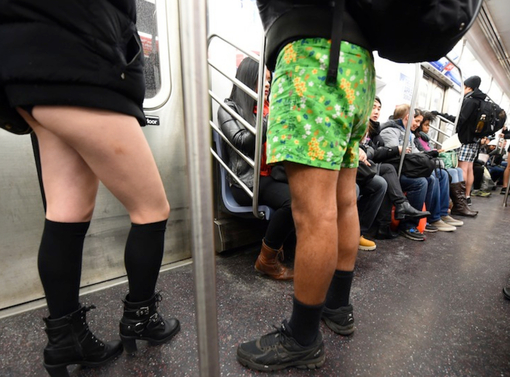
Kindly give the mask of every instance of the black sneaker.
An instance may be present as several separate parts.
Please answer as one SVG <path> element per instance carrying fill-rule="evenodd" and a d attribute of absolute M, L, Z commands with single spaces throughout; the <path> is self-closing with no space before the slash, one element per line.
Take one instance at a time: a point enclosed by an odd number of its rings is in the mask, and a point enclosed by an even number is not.
<path fill-rule="evenodd" d="M 506 193 L 507 188 L 506 187 L 502 187 L 500 193 L 501 194 L 503 195 L 506 194 Z"/>
<path fill-rule="evenodd" d="M 472 202 L 471 197 L 467 197 L 466 200 L 468 206 L 471 206 L 472 204 Z"/>
<path fill-rule="evenodd" d="M 302 369 L 315 369 L 321 367 L 325 361 L 324 345 L 321 333 L 319 332 L 316 339 L 311 345 L 304 347 L 299 344 L 293 337 L 286 320 L 284 320 L 280 329 L 263 336 L 261 338 L 248 342 L 240 344 L 237 349 L 237 360 L 244 366 L 253 369 L 266 372 L 279 370 L 291 367 L 296 367 Z"/>
<path fill-rule="evenodd" d="M 349 305 L 335 309 L 329 309 L 325 306 L 322 313 L 322 319 L 324 319 L 326 325 L 333 331 L 338 334 L 346 336 L 351 335 L 354 331 L 354 327 L 353 306 Z"/>
<path fill-rule="evenodd" d="M 424 241 L 425 239 L 425 237 L 416 227 L 404 230 L 400 230 L 400 234 L 405 237 L 411 240 L 420 241 Z"/>

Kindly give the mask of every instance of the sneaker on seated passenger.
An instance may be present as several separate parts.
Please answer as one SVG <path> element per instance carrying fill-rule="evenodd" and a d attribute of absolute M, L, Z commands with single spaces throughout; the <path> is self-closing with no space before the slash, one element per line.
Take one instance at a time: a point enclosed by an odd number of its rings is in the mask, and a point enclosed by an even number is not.
<path fill-rule="evenodd" d="M 359 246 L 359 250 L 370 251 L 372 251 L 376 249 L 376 245 L 375 242 L 369 240 L 364 238 L 363 236 L 360 237 Z"/>
<path fill-rule="evenodd" d="M 473 190 L 471 193 L 472 196 L 487 197 L 491 195 L 491 194 L 492 193 L 481 190 Z"/>
<path fill-rule="evenodd" d="M 447 224 L 458 227 L 463 225 L 464 224 L 463 221 L 458 220 L 448 215 L 446 216 L 442 216 L 441 219 Z"/>
<path fill-rule="evenodd" d="M 438 228 L 433 225 L 429 223 L 427 223 L 425 227 L 424 231 L 430 233 L 434 233 L 438 231 Z"/>
<path fill-rule="evenodd" d="M 506 193 L 507 188 L 506 187 L 502 187 L 500 193 L 501 194 L 503 195 L 506 194 Z"/>
<path fill-rule="evenodd" d="M 472 204 L 471 197 L 466 197 L 466 201 L 468 206 L 471 206 Z"/>
<path fill-rule="evenodd" d="M 327 326 L 333 331 L 338 334 L 346 336 L 351 335 L 354 331 L 354 327 L 353 306 L 349 305 L 335 309 L 329 309 L 325 306 L 322 313 L 322 318 Z"/>
<path fill-rule="evenodd" d="M 447 232 L 455 231 L 456 229 L 456 227 L 449 224 L 448 224 L 442 220 L 438 220 L 433 222 L 429 225 L 436 227 L 437 230 Z"/>
<path fill-rule="evenodd" d="M 403 230 L 400 230 L 400 234 L 405 237 L 411 240 L 420 241 L 424 241 L 426 238 L 423 233 L 422 233 L 415 227 L 407 229 Z"/>
<path fill-rule="evenodd" d="M 270 333 L 259 338 L 239 345 L 237 349 L 237 360 L 243 365 L 252 369 L 267 372 L 279 370 L 291 367 L 297 367 L 301 369 L 315 369 L 321 367 L 325 361 L 324 345 L 322 335 L 320 331 L 312 344 L 308 346 L 301 346 L 294 338 L 286 320 L 284 320 L 280 328 Z"/>

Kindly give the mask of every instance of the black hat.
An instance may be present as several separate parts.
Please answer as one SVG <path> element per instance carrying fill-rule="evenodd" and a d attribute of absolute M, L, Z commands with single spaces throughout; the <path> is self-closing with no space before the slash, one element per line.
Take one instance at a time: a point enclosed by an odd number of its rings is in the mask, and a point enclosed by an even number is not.
<path fill-rule="evenodd" d="M 464 85 L 473 89 L 474 90 L 478 89 L 481 83 L 481 78 L 478 76 L 472 76 L 470 77 L 464 81 Z"/>

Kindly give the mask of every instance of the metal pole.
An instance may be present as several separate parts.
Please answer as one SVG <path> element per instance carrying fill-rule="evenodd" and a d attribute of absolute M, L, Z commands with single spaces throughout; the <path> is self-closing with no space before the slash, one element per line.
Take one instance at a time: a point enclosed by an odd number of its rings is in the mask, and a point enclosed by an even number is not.
<path fill-rule="evenodd" d="M 190 193 L 192 252 L 194 271 L 197 332 L 200 376 L 214 377 L 220 376 L 217 320 L 215 262 L 213 226 L 213 205 L 211 159 L 210 150 L 211 140 L 208 126 L 211 112 L 208 94 L 208 84 L 206 34 L 206 0 L 185 0 L 179 2 L 180 18 L 181 61 L 183 84 L 184 117 L 186 136 L 188 174 Z"/>
<path fill-rule="evenodd" d="M 414 111 L 418 97 L 419 87 L 421 76 L 421 67 L 419 63 L 415 63 L 415 76 L 413 92 L 412 99 L 409 111 L 409 115 L 402 147 L 402 151 L 399 166 L 398 172 L 398 176 L 400 177 L 405 156 L 407 146 L 409 139 L 412 124 L 414 117 Z"/>
<path fill-rule="evenodd" d="M 264 62 L 265 46 L 265 38 L 262 38 L 262 43 L 261 47 L 259 63 L 258 86 L 257 114 L 256 119 L 256 134 L 254 166 L 253 189 L 253 197 L 252 210 L 255 217 L 260 217 L 258 209 L 259 183 L 260 179 L 262 140 L 262 126 L 263 120 L 264 100 L 265 66 Z"/>

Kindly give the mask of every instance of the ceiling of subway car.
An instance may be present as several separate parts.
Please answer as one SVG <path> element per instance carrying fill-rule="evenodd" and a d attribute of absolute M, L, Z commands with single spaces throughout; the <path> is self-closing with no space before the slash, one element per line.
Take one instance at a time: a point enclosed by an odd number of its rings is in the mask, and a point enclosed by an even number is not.
<path fill-rule="evenodd" d="M 467 41 L 473 46 L 474 50 L 478 52 L 477 57 L 481 62 L 490 72 L 498 82 L 504 92 L 510 95 L 510 61 L 509 57 L 510 49 L 510 23 L 508 19 L 510 15 L 510 0 L 484 0 L 482 9 L 475 23 L 466 36 Z"/>

